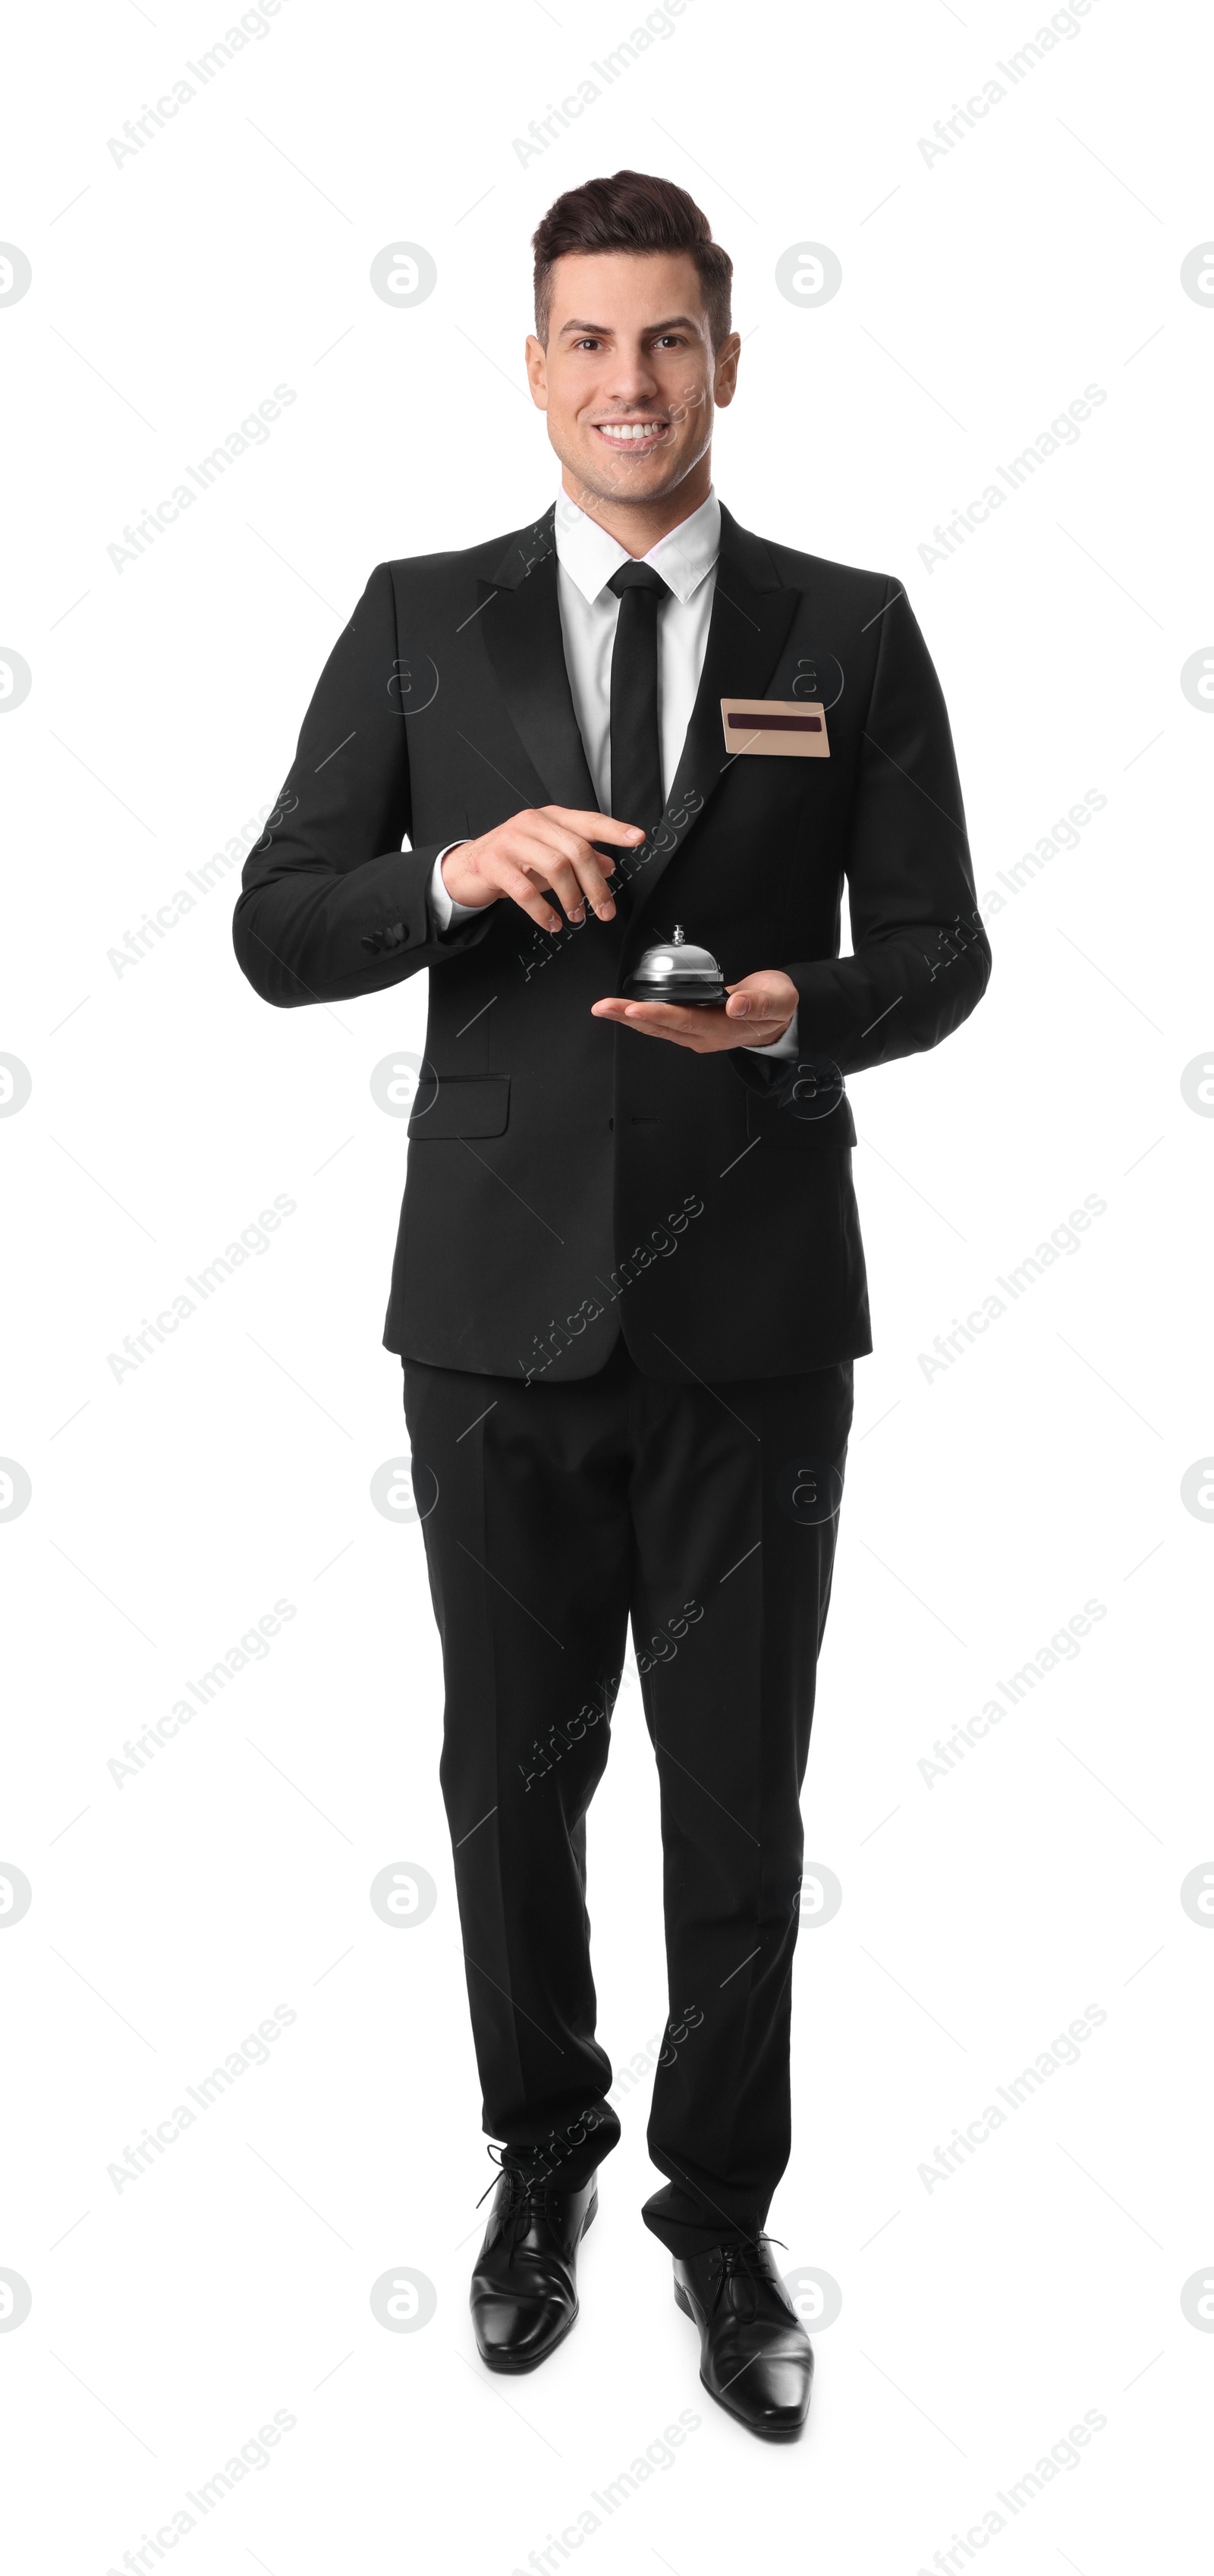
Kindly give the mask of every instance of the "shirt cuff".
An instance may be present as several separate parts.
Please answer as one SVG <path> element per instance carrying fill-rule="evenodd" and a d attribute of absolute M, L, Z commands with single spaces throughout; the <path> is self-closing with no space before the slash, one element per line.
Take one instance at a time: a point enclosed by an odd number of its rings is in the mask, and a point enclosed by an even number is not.
<path fill-rule="evenodd" d="M 432 871 L 427 890 L 427 900 L 436 932 L 442 934 L 452 926 L 473 918 L 484 908 L 463 905 L 451 896 L 442 877 L 442 861 L 451 849 L 463 845 L 461 840 L 444 846 L 439 853 Z"/>
<path fill-rule="evenodd" d="M 741 1050 L 756 1055 L 761 1054 L 767 1059 L 775 1061 L 795 1058 L 799 1051 L 798 1026 L 798 1014 L 795 1010 L 788 1028 L 781 1038 L 760 1047 L 749 1047 Z"/>

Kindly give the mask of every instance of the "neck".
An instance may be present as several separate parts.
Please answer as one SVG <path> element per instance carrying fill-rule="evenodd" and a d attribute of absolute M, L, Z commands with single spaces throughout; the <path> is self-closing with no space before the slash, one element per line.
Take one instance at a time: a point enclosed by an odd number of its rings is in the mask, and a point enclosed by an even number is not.
<path fill-rule="evenodd" d="M 710 449 L 677 487 L 668 494 L 645 501 L 630 502 L 594 492 L 566 467 L 562 469 L 562 489 L 583 511 L 607 531 L 635 559 L 643 558 L 663 538 L 694 514 L 709 496 L 712 482 Z"/>

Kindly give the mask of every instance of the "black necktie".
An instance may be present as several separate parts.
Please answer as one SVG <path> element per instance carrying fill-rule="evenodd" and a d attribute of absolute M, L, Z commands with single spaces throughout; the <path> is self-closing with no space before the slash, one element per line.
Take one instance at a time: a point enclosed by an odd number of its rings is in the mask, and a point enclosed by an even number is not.
<path fill-rule="evenodd" d="M 615 817 L 649 828 L 663 812 L 663 790 L 658 708 L 657 612 L 660 599 L 670 596 L 668 586 L 654 568 L 635 560 L 622 565 L 607 585 L 620 602 L 611 666 L 610 705 L 611 811 Z"/>

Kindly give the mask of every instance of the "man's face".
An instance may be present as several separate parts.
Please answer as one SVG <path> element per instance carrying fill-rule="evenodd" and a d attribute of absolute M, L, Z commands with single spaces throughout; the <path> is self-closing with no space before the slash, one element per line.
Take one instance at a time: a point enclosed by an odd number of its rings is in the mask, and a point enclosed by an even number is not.
<path fill-rule="evenodd" d="M 713 354 L 700 279 L 688 253 L 569 253 L 554 263 L 548 349 L 531 335 L 527 344 L 527 367 L 534 401 L 547 413 L 548 435 L 572 486 L 610 502 L 655 502 L 674 492 L 704 456 L 711 442 L 714 409 L 732 401 L 740 340 L 732 333 Z"/>

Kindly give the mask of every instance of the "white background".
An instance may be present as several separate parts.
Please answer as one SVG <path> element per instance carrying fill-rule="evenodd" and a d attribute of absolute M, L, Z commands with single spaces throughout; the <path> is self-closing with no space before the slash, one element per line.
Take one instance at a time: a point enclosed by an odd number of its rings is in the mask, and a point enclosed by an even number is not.
<path fill-rule="evenodd" d="M 1213 313 L 1181 289 L 1180 262 L 1207 235 L 1209 41 L 1196 12 L 1100 0 L 953 149 L 928 163 L 916 146 L 1036 31 L 1029 6 L 882 0 L 860 12 L 699 0 L 525 165 L 512 144 L 631 32 L 626 8 L 531 0 L 442 11 L 294 0 L 131 159 L 106 148 L 225 28 L 219 0 L 104 0 L 11 23 L 2 231 L 33 263 L 31 290 L 0 314 L 7 373 L 9 572 L 1 641 L 34 675 L 0 729 L 10 801 L 2 1047 L 31 1070 L 29 1105 L 1 1123 L 9 1322 L 0 1446 L 33 1480 L 29 1508 L 0 1528 L 9 1592 L 3 1856 L 32 1882 L 33 1904 L 4 1934 L 6 2104 L 0 2262 L 30 2285 L 30 2316 L 0 2339 L 12 2567 L 104 2575 L 281 2409 L 298 2420 L 271 2456 L 179 2541 L 188 2570 L 521 2569 L 686 2408 L 701 2419 L 680 2451 L 583 2539 L 591 2567 L 713 2575 L 803 2552 L 831 2571 L 916 2570 L 972 2528 L 1003 2571 L 1190 2563 L 1214 2343 L 1181 2312 L 1181 2286 L 1213 2262 L 1207 1993 L 1214 1948 L 1178 1891 L 1214 1848 L 1201 1611 L 1214 1537 L 1179 1492 L 1214 1433 L 1207 1376 L 1211 1122 L 1182 1098 L 1181 1071 L 1212 1046 L 1205 716 L 1179 673 L 1214 638 L 1205 500 Z M 521 380 L 533 224 L 561 188 L 628 165 L 689 185 L 735 259 L 741 390 L 717 437 L 716 486 L 745 526 L 904 579 L 945 684 L 982 896 L 1091 789 L 1108 800 L 1079 839 L 988 914 L 996 964 L 988 999 L 947 1046 L 852 1084 L 877 1352 L 863 1363 L 806 1801 L 809 1852 L 843 1883 L 840 1912 L 802 1937 L 795 1986 L 795 2149 L 769 2221 L 788 2256 L 839 2283 L 804 2442 L 760 2446 L 705 2399 L 663 2251 L 641 2226 L 648 2083 L 626 2095 L 571 2339 L 538 2376 L 491 2382 L 476 2362 L 465 2298 L 486 2164 L 437 1766 L 442 1686 L 418 1529 L 375 1513 L 369 1479 L 403 1445 L 399 1365 L 379 1345 L 406 1145 L 368 1086 L 385 1055 L 423 1044 L 423 980 L 342 1008 L 270 1013 L 237 974 L 228 929 L 238 869 L 121 975 L 108 952 L 273 800 L 316 677 L 374 562 L 505 532 L 548 506 L 555 467 Z M 590 1830 L 602 2037 L 621 2066 L 665 2019 L 655 1784 L 633 1679 Z M 121 2192 L 106 2170 L 280 2002 L 297 2018 L 241 2084 Z M 297 394 L 266 439 L 121 571 L 106 550 L 281 382 Z M 120 1382 L 107 1358 L 281 1192 L 297 1204 L 270 1243 Z M 281 1598 L 296 1615 L 211 1707 L 119 1786 L 106 1766 Z M 989 522 L 929 569 L 917 550 L 1090 383 L 1107 399 Z M 1069 2065 L 934 2189 L 918 2171 L 1090 2003 L 1107 2015 Z M 919 1358 L 1091 1193 L 1106 1211 L 960 1358 L 929 1380 Z M 917 1766 L 1091 1598 L 1105 1618 L 942 1778 Z M 399 311 L 370 292 L 371 259 L 397 239 L 431 250 L 436 291 Z M 989 2538 L 980 2516 L 1090 2411 L 1105 2427 Z M 428 1921 L 393 1931 L 368 1903 L 374 1873 L 403 1859 L 438 1883 Z M 841 292 L 800 310 L 776 289 L 777 258 L 808 239 L 842 260 Z M 371 2314 L 371 2283 L 404 2264 L 435 2285 L 433 2321 L 395 2335 Z"/>

